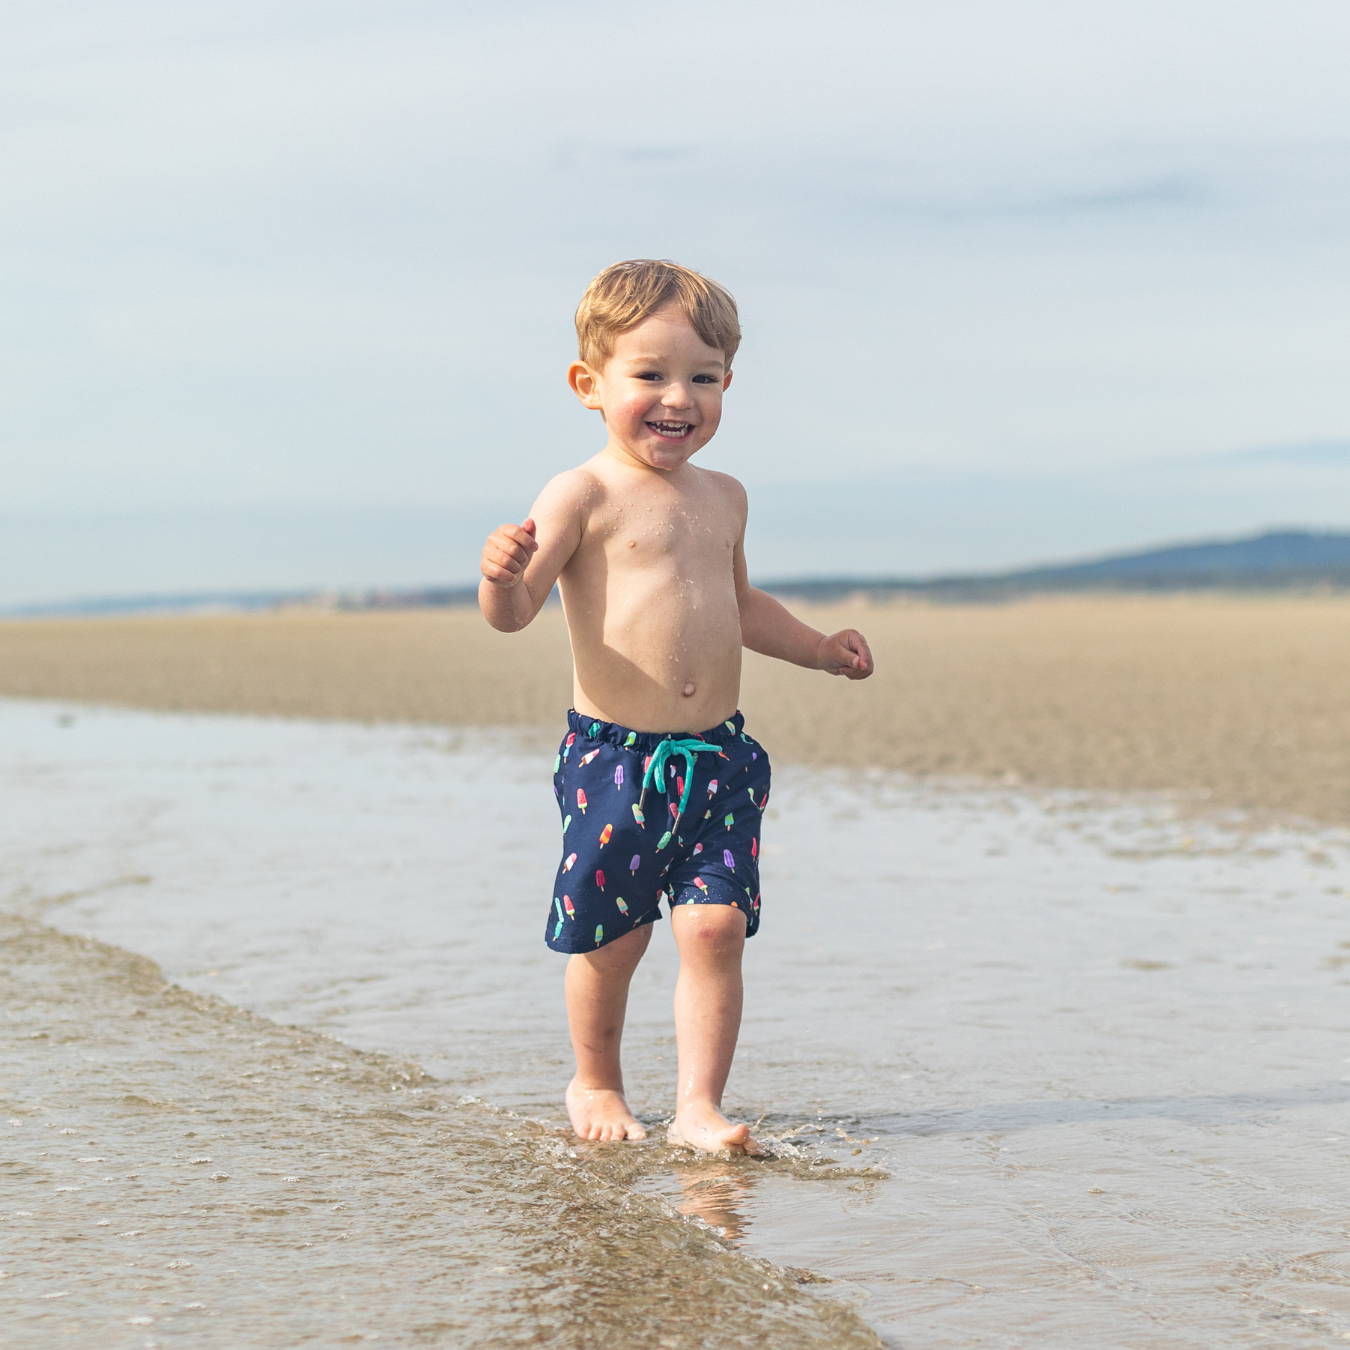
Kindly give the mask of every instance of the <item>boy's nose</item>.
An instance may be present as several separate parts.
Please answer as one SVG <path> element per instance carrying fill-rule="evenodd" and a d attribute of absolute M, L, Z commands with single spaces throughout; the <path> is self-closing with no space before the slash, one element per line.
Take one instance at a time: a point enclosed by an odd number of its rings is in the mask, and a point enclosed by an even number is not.
<path fill-rule="evenodd" d="M 662 399 L 662 405 L 671 408 L 687 408 L 692 406 L 692 397 L 689 387 L 677 382 L 668 386 Z"/>

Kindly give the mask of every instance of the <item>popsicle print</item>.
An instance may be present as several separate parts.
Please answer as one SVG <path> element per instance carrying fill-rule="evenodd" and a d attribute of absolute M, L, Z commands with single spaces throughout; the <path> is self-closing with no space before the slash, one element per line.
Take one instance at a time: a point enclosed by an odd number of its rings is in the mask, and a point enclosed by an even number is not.
<path fill-rule="evenodd" d="M 603 925 L 597 925 L 595 931 L 595 942 L 598 947 L 603 941 Z"/>
<path fill-rule="evenodd" d="M 729 849 L 724 849 L 723 854 L 724 863 L 730 870 L 735 871 L 735 861 L 734 856 Z"/>
<path fill-rule="evenodd" d="M 616 789 L 621 789 L 624 782 L 624 769 L 622 764 L 615 767 L 614 778 Z"/>
<path fill-rule="evenodd" d="M 636 854 L 631 858 L 630 865 L 630 874 L 635 875 L 641 864 L 641 856 Z"/>
<path fill-rule="evenodd" d="M 715 795 L 718 790 L 718 780 L 714 778 L 709 782 L 708 793 L 710 799 Z"/>
<path fill-rule="evenodd" d="M 603 870 L 597 869 L 595 876 L 597 886 L 603 893 L 605 884 L 605 875 Z"/>
<path fill-rule="evenodd" d="M 702 894 L 706 897 L 708 893 L 708 889 L 704 880 L 700 877 L 696 877 L 694 880 L 694 885 L 699 889 Z"/>
<path fill-rule="evenodd" d="M 562 828 L 565 836 L 567 830 L 570 825 L 572 818 L 570 814 L 567 814 L 564 819 Z"/>
<path fill-rule="evenodd" d="M 569 895 L 564 895 L 563 900 L 564 909 L 568 918 L 574 920 L 576 916 L 575 909 Z"/>
<path fill-rule="evenodd" d="M 626 915 L 628 912 L 628 906 L 622 897 L 616 897 L 616 906 L 621 914 Z"/>
<path fill-rule="evenodd" d="M 582 757 L 579 762 L 579 767 L 585 767 L 596 758 L 600 752 L 598 747 Z"/>
<path fill-rule="evenodd" d="M 586 811 L 587 803 L 586 795 L 584 789 L 578 788 L 576 794 L 577 804 L 578 808 L 584 816 Z"/>
<path fill-rule="evenodd" d="M 724 819 L 724 824 L 728 832 L 734 823 L 734 813 L 728 812 Z"/>
<path fill-rule="evenodd" d="M 563 866 L 564 873 L 569 872 L 577 860 L 578 856 L 574 851 L 565 860 Z"/>
<path fill-rule="evenodd" d="M 752 838 L 752 850 L 751 848 L 752 859 L 757 859 L 758 847 L 758 842 L 757 838 Z"/>
<path fill-rule="evenodd" d="M 636 743 L 636 733 L 630 731 L 627 736 L 624 743 L 625 748 L 630 748 Z"/>
<path fill-rule="evenodd" d="M 641 828 L 645 829 L 645 816 L 639 805 L 634 803 L 631 808 L 636 822 Z"/>
<path fill-rule="evenodd" d="M 599 845 L 603 848 L 609 841 L 612 835 L 613 828 L 612 823 L 607 823 L 601 832 L 599 838 Z"/>

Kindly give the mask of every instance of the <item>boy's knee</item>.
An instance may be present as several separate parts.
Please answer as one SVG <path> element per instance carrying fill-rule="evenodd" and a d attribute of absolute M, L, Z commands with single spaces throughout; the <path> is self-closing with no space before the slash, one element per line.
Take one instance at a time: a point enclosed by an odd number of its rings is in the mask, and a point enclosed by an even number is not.
<path fill-rule="evenodd" d="M 678 906 L 671 918 L 680 924 L 680 941 L 696 943 L 702 949 L 719 952 L 736 952 L 743 946 L 747 925 L 746 917 L 740 909 L 732 905 L 691 904 Z M 675 920 L 675 915 L 682 916 Z"/>

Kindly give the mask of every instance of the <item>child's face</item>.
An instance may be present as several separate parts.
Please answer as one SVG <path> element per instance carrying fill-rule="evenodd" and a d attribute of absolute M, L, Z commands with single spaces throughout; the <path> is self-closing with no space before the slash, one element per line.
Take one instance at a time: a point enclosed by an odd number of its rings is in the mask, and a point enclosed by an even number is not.
<path fill-rule="evenodd" d="M 671 306 L 617 337 L 612 355 L 599 373 L 579 361 L 569 369 L 569 381 L 584 405 L 603 414 L 610 437 L 608 450 L 652 468 L 670 470 L 679 467 L 712 438 L 720 423 L 722 395 L 732 379 L 721 351 L 707 346 L 679 310 Z"/>

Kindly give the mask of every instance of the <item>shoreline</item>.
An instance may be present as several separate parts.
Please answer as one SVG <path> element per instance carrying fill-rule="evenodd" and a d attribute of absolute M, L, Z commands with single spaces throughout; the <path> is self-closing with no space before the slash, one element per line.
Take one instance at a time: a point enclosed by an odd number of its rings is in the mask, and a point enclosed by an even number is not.
<path fill-rule="evenodd" d="M 746 653 L 741 692 L 748 724 L 779 762 L 899 769 L 919 777 L 962 778 L 1048 788 L 1193 792 L 1210 806 L 1301 818 L 1326 825 L 1350 822 L 1350 597 L 1182 597 L 1040 598 L 999 605 L 793 605 L 794 611 L 819 628 L 860 627 L 877 653 L 878 675 L 855 686 Z M 473 611 L 413 610 L 370 613 L 281 611 L 265 614 L 9 621 L 0 624 L 0 695 L 174 711 L 228 712 L 358 721 L 547 728 L 560 726 L 570 699 L 570 655 L 562 613 L 547 610 L 522 634 L 497 635 Z"/>

